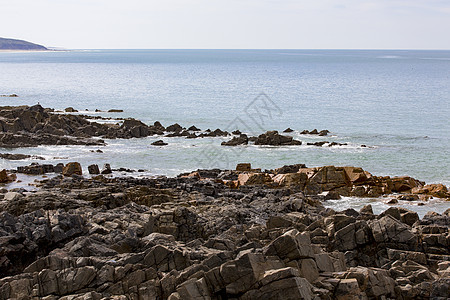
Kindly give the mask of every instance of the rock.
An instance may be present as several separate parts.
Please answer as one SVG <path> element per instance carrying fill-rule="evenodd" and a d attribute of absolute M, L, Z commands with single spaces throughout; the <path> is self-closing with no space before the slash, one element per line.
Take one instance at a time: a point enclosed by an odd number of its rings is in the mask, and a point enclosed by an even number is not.
<path fill-rule="evenodd" d="M 120 109 L 110 109 L 109 108 L 108 113 L 120 113 L 125 111 L 121 109 Z"/>
<path fill-rule="evenodd" d="M 8 174 L 6 170 L 4 168 L 1 172 L 0 170 L 0 183 L 7 183 L 15 181 L 17 178 L 16 174 Z"/>
<path fill-rule="evenodd" d="M 178 123 L 174 123 L 176 124 L 171 125 L 166 128 L 166 131 L 171 132 L 179 132 L 183 130 L 182 125 L 181 127 Z"/>
<path fill-rule="evenodd" d="M 440 198 L 450 198 L 450 194 L 446 186 L 442 184 L 429 184 L 422 187 L 415 187 L 411 189 L 411 193 L 414 194 L 424 194 L 429 195 Z"/>
<path fill-rule="evenodd" d="M 162 140 L 158 140 L 152 143 L 153 146 L 165 146 L 169 144 L 167 143 L 166 143 Z"/>
<path fill-rule="evenodd" d="M 360 209 L 360 213 L 363 214 L 368 214 L 372 215 L 374 214 L 373 212 L 372 205 L 368 204 L 366 205 Z"/>
<path fill-rule="evenodd" d="M 410 227 L 402 223 L 390 215 L 387 215 L 378 220 L 374 220 L 369 222 L 369 227 L 371 228 L 373 236 L 376 242 L 381 243 L 386 243 L 390 245 L 394 248 L 399 246 L 407 250 L 413 250 L 417 249 L 418 241 L 417 237 L 411 231 Z"/>
<path fill-rule="evenodd" d="M 326 130 L 322 130 L 317 134 L 320 136 L 325 136 L 331 131 Z"/>
<path fill-rule="evenodd" d="M 249 163 L 238 163 L 236 167 L 236 171 L 251 171 L 251 164 Z"/>
<path fill-rule="evenodd" d="M 266 185 L 272 183 L 273 181 L 269 174 L 263 173 L 241 173 L 243 174 L 239 174 L 238 179 L 240 185 Z"/>
<path fill-rule="evenodd" d="M 10 160 L 16 160 L 31 159 L 44 160 L 46 159 L 40 156 L 33 155 L 15 154 L 4 153 L 0 153 L 0 158 Z"/>
<path fill-rule="evenodd" d="M 200 131 L 200 129 L 193 125 L 187 129 L 189 130 L 187 131 Z"/>
<path fill-rule="evenodd" d="M 360 297 L 363 297 L 362 292 L 359 287 L 358 282 L 356 279 L 341 279 L 339 281 L 334 295 L 335 299 L 339 300 L 356 299 L 360 299 Z"/>
<path fill-rule="evenodd" d="M 112 170 L 110 164 L 104 164 L 104 165 L 101 171 L 101 174 L 105 175 L 106 174 L 111 174 L 112 172 Z"/>
<path fill-rule="evenodd" d="M 273 170 L 273 173 L 278 174 L 295 173 L 297 173 L 300 169 L 305 168 L 306 168 L 306 165 L 304 164 L 295 164 L 293 165 L 286 165 L 280 168 Z"/>
<path fill-rule="evenodd" d="M 224 146 L 230 146 L 247 145 L 248 143 L 248 139 L 247 135 L 243 134 L 242 134 L 238 137 L 233 137 L 231 140 L 222 142 L 221 145 Z"/>
<path fill-rule="evenodd" d="M 296 187 L 302 190 L 304 187 L 308 179 L 306 174 L 302 173 L 288 173 L 286 174 L 279 174 L 273 177 L 273 181 L 282 187 Z"/>
<path fill-rule="evenodd" d="M 256 141 L 255 140 L 255 145 L 268 145 L 275 146 L 294 145 L 301 145 L 301 141 L 295 140 L 292 138 L 293 137 L 280 135 L 277 131 L 267 131 L 266 133 L 259 135 Z"/>
<path fill-rule="evenodd" d="M 62 174 L 65 176 L 80 175 L 81 177 L 82 173 L 82 170 L 81 165 L 77 162 L 71 162 L 67 164 L 66 164 L 63 169 Z"/>
<path fill-rule="evenodd" d="M 68 112 L 72 112 L 70 113 L 78 112 L 78 110 L 76 110 L 72 107 L 68 107 L 63 111 Z"/>
<path fill-rule="evenodd" d="M 296 229 L 292 229 L 279 237 L 267 245 L 264 249 L 264 255 L 276 255 L 282 259 L 293 260 L 301 259 L 314 258 L 314 252 L 311 243 L 309 235 L 308 233 L 303 234 L 299 233 Z"/>
<path fill-rule="evenodd" d="M 286 129 L 282 132 L 286 133 L 289 133 L 295 131 L 293 129 L 289 128 Z"/>
<path fill-rule="evenodd" d="M 9 192 L 5 193 L 5 194 L 3 199 L 6 201 L 15 201 L 22 197 L 23 197 L 22 194 L 15 192 Z"/>
<path fill-rule="evenodd" d="M 88 170 L 89 174 L 97 175 L 101 173 L 100 172 L 99 168 L 97 164 L 93 164 L 88 166 Z"/>

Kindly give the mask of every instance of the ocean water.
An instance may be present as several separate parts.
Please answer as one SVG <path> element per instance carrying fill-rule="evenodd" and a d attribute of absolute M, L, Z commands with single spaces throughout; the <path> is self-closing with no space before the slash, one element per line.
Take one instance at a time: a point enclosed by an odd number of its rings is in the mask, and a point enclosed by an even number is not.
<path fill-rule="evenodd" d="M 20 98 L 0 98 L 0 105 L 40 104 L 46 107 L 61 109 L 71 106 L 88 114 L 116 117 L 133 117 L 150 124 L 157 120 L 166 126 L 176 122 L 186 127 L 194 125 L 204 130 L 208 128 L 235 129 L 254 135 L 269 130 L 283 130 L 288 127 L 296 130 L 291 134 L 302 141 L 332 141 L 349 144 L 341 147 L 316 147 L 312 146 L 278 147 L 243 146 L 232 148 L 220 146 L 220 142 L 230 138 L 205 138 L 201 139 L 163 138 L 169 145 L 165 147 L 155 147 L 150 144 L 161 137 L 124 140 L 107 140 L 108 146 L 99 148 L 105 153 L 92 153 L 100 147 L 60 146 L 42 146 L 24 149 L 0 149 L 1 152 L 43 155 L 49 163 L 79 161 L 87 171 L 87 165 L 110 163 L 113 168 L 146 169 L 145 174 L 170 176 L 199 168 L 233 168 L 238 162 L 251 162 L 253 166 L 267 169 L 295 163 L 303 163 L 308 166 L 343 165 L 359 166 L 375 175 L 408 175 L 427 182 L 450 184 L 450 51 L 288 50 L 87 50 L 60 52 L 0 53 L 0 94 L 18 94 Z M 303 129 L 330 129 L 330 135 L 325 137 L 299 135 Z M 0 168 L 13 168 L 31 161 L 0 161 Z M 94 113 L 95 109 L 107 110 L 112 108 L 123 109 L 123 113 Z"/>

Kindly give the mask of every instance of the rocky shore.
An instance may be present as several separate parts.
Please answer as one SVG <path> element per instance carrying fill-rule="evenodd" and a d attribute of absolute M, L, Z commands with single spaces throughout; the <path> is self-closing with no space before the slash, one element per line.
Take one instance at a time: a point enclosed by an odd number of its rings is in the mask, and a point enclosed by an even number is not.
<path fill-rule="evenodd" d="M 379 215 L 374 214 L 370 204 L 359 211 L 351 209 L 339 212 L 323 207 L 323 201 L 345 195 L 370 197 L 394 193 L 393 197 L 409 197 L 413 200 L 424 202 L 431 197 L 449 198 L 448 188 L 442 185 L 429 185 L 410 177 L 376 177 L 360 168 L 331 166 L 311 168 L 298 164 L 265 171 L 255 169 L 249 164 L 239 164 L 235 170 L 199 170 L 172 178 L 107 177 L 103 175 L 83 177 L 82 168 L 77 162 L 61 166 L 52 166 L 53 170 L 62 174 L 40 181 L 38 191 L 0 189 L 0 299 L 286 299 L 448 299 L 450 288 L 450 209 L 442 214 L 431 212 L 420 219 L 417 213 L 393 206 Z M 0 178 L 15 175 L 4 170 Z M 88 170 L 100 171 L 93 164 Z"/>
<path fill-rule="evenodd" d="M 295 139 L 291 136 L 281 134 L 277 131 L 268 131 L 257 136 L 248 136 L 237 130 L 230 132 L 218 128 L 214 130 L 208 129 L 202 130 L 193 125 L 187 128 L 176 123 L 165 127 L 156 120 L 153 125 L 148 125 L 138 120 L 131 118 L 115 118 L 77 114 L 79 110 L 69 107 L 62 112 L 58 112 L 53 109 L 43 108 L 40 104 L 32 106 L 6 106 L 0 107 L 0 147 L 5 148 L 32 147 L 43 145 L 76 145 L 99 146 L 107 145 L 103 139 L 120 139 L 141 138 L 152 136 L 179 137 L 191 139 L 210 137 L 231 137 L 230 140 L 222 142 L 222 146 L 235 146 L 252 144 L 262 146 L 297 146 L 302 145 L 302 141 Z M 348 145 L 344 143 L 323 141 L 306 144 L 320 147 L 325 146 L 330 147 Z M 300 134 L 323 136 L 328 135 L 329 131 L 315 129 L 311 131 L 303 130 Z M 164 146 L 168 144 L 163 140 L 159 140 L 154 146 Z M 114 120 L 118 123 L 101 123 L 105 120 Z M 124 112 L 118 109 L 112 109 L 107 112 Z M 283 133 L 291 133 L 293 129 L 287 128 Z"/>

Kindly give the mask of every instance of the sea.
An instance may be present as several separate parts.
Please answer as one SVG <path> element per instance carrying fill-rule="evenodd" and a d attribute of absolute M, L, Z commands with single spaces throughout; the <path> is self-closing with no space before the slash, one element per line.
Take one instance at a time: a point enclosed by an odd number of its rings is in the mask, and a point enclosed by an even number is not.
<path fill-rule="evenodd" d="M 75 50 L 42 52 L 0 52 L 0 94 L 18 94 L 17 98 L 0 97 L 0 106 L 38 104 L 58 110 L 73 107 L 83 114 L 115 118 L 133 117 L 149 124 L 159 121 L 165 126 L 177 123 L 187 128 L 193 125 L 201 129 L 239 130 L 250 135 L 257 135 L 269 130 L 293 129 L 292 136 L 304 142 L 301 146 L 274 147 L 253 145 L 233 147 L 220 146 L 221 142 L 231 138 L 206 138 L 196 139 L 170 138 L 157 136 L 137 139 L 107 140 L 106 147 L 78 146 L 44 146 L 16 149 L 0 149 L 1 153 L 19 153 L 43 156 L 46 163 L 80 162 L 86 173 L 88 164 L 110 164 L 112 168 L 142 169 L 146 171 L 130 174 L 134 176 L 172 176 L 201 168 L 234 168 L 237 163 L 250 162 L 254 168 L 270 169 L 290 164 L 304 163 L 309 167 L 329 165 L 342 166 L 358 166 L 375 175 L 392 176 L 408 175 L 428 183 L 442 183 L 450 187 L 450 51 L 386 50 Z M 379 211 L 389 206 L 380 199 L 364 199 L 344 198 L 326 204 L 334 208 L 358 207 L 371 202 Z M 399 203 L 422 214 L 427 210 L 444 211 L 450 204 L 437 200 L 424 207 L 409 203 Z M 0 159 L 0 167 L 9 169 L 39 161 L 35 160 L 10 161 Z M 307 142 L 335 142 L 347 145 L 328 147 L 307 146 Z M 327 136 L 305 135 L 300 132 L 314 129 L 331 131 Z M 163 147 L 152 146 L 151 142 L 162 139 L 169 144 Z M 106 113 L 110 109 L 122 109 L 124 113 Z"/>

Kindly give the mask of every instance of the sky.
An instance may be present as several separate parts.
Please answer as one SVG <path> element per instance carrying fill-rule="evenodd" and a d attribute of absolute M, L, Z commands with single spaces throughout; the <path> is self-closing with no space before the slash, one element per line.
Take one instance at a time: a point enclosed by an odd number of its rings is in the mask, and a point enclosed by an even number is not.
<path fill-rule="evenodd" d="M 0 0 L 0 37 L 23 39 L 47 46 L 74 49 L 450 49 L 450 0 L 308 0 L 118 0 Z"/>

